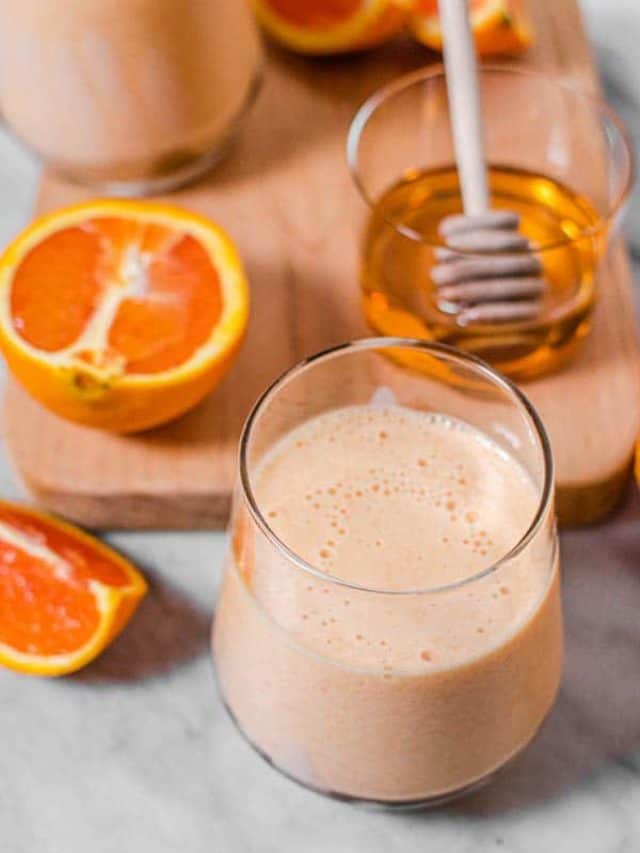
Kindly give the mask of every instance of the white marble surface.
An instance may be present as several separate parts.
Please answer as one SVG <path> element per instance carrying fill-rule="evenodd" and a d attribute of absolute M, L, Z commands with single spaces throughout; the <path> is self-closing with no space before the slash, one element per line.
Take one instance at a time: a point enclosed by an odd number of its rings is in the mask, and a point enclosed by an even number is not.
<path fill-rule="evenodd" d="M 224 541 L 221 534 L 131 533 L 108 536 L 147 570 L 152 592 L 124 636 L 95 664 L 76 677 L 49 682 L 0 671 L 0 852 L 7 853 L 274 853 L 404 853 L 410 851 L 465 853 L 472 851 L 618 853 L 640 849 L 640 502 L 632 489 L 627 505 L 607 525 L 562 536 L 568 661 L 560 701 L 533 747 L 485 793 L 438 813 L 390 814 L 367 812 L 308 793 L 277 775 L 251 752 L 227 720 L 216 696 L 207 644 L 216 586 L 220 575 Z M 610 95 L 640 140 L 640 7 L 637 0 L 590 0 L 584 3 Z M 38 167 L 7 138 L 0 134 L 0 242 L 4 242 L 28 218 Z M 0 494 L 18 494 L 5 458 L 0 454 Z M 634 204 L 629 232 L 640 254 L 640 203 Z"/>

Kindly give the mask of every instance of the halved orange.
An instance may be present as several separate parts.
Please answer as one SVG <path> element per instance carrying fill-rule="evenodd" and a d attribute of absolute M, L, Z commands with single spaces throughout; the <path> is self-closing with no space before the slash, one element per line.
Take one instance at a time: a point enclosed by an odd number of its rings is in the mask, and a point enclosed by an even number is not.
<path fill-rule="evenodd" d="M 100 200 L 64 208 L 35 220 L 9 247 L 0 260 L 0 346 L 15 377 L 41 403 L 59 415 L 85 425 L 120 432 L 132 432 L 161 424 L 185 412 L 207 395 L 227 371 L 241 343 L 247 325 L 249 305 L 248 286 L 237 251 L 223 229 L 205 218 L 177 207 L 146 201 Z"/>
<path fill-rule="evenodd" d="M 58 676 L 76 671 L 98 656 L 126 625 L 145 593 L 147 586 L 140 573 L 126 560 L 110 548 L 72 526 L 23 506 L 0 501 L 0 664 L 20 672 L 39 675 Z"/>
<path fill-rule="evenodd" d="M 470 0 L 472 24 L 478 53 L 483 56 L 506 54 L 517 54 L 525 50 L 531 45 L 533 37 L 531 27 L 521 0 Z M 442 47 L 442 35 L 438 12 L 438 0 L 412 0 L 415 10 L 410 21 L 410 29 L 418 40 L 430 48 L 440 51 Z"/>
<path fill-rule="evenodd" d="M 252 0 L 253 7 L 260 22 L 266 31 L 282 45 L 300 53 L 316 55 L 333 54 L 361 50 L 384 42 L 403 28 L 407 20 L 406 4 L 410 0 Z"/>

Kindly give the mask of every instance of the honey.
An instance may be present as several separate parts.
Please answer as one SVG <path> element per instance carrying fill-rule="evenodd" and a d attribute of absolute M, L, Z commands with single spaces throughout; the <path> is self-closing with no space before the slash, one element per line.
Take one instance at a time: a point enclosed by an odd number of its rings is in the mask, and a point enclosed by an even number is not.
<path fill-rule="evenodd" d="M 596 268 L 606 245 L 606 231 L 593 203 L 551 177 L 495 164 L 488 170 L 492 208 L 511 210 L 520 215 L 520 231 L 529 238 L 542 263 L 546 288 L 535 320 L 495 324 L 479 323 L 464 325 L 456 319 L 456 306 L 438 305 L 436 287 L 430 276 L 436 247 L 443 245 L 437 229 L 444 216 L 463 211 L 456 167 L 408 173 L 378 199 L 371 213 L 364 240 L 362 272 L 363 306 L 368 322 L 378 334 L 413 337 L 445 343 L 472 352 L 512 377 L 525 378 L 547 372 L 562 363 L 573 351 L 577 342 L 587 334 L 596 294 Z"/>

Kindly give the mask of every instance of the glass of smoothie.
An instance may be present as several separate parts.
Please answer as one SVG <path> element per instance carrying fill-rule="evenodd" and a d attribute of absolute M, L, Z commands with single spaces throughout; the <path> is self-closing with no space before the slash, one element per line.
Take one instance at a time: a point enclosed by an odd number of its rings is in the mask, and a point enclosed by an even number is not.
<path fill-rule="evenodd" d="M 365 339 L 320 353 L 286 372 L 258 401 L 245 426 L 240 446 L 239 474 L 230 527 L 230 547 L 214 623 L 213 648 L 222 700 L 248 741 L 279 770 L 312 789 L 341 798 L 400 806 L 437 804 L 475 788 L 521 751 L 532 739 L 552 706 L 561 676 L 563 644 L 557 542 L 553 504 L 553 469 L 548 439 L 535 410 L 517 388 L 478 359 L 449 348 L 408 339 Z"/>
<path fill-rule="evenodd" d="M 0 0 L 0 110 L 11 129 L 51 168 L 75 181 L 99 186 L 108 191 L 136 194 L 164 191 L 192 179 L 213 165 L 220 158 L 255 94 L 261 66 L 261 47 L 250 8 L 245 0 L 25 0 Z"/>

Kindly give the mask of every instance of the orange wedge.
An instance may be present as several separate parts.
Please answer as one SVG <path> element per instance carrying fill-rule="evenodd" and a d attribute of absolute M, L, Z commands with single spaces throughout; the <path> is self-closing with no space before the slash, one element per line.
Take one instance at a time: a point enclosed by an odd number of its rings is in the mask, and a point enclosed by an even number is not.
<path fill-rule="evenodd" d="M 139 572 L 126 560 L 111 549 L 72 526 L 25 507 L 0 501 L 0 664 L 23 673 L 47 676 L 59 676 L 76 671 L 97 657 L 125 626 L 146 592 L 147 586 Z"/>
<path fill-rule="evenodd" d="M 241 343 L 247 324 L 249 305 L 248 286 L 237 251 L 224 231 L 207 219 L 177 207 L 144 201 L 100 200 L 67 207 L 36 220 L 10 245 L 0 260 L 0 347 L 13 374 L 32 396 L 58 415 L 85 425 L 118 432 L 132 432 L 161 424 L 187 411 L 208 394 L 229 369 Z"/>
<path fill-rule="evenodd" d="M 472 23 L 478 53 L 483 56 L 521 53 L 532 44 L 532 31 L 522 3 L 517 0 L 470 0 Z M 415 11 L 410 20 L 410 29 L 418 40 L 427 46 L 439 52 L 442 48 L 442 36 L 438 13 L 438 0 L 413 0 Z"/>
<path fill-rule="evenodd" d="M 266 32 L 282 45 L 299 53 L 315 55 L 334 54 L 361 50 L 382 43 L 400 31 L 407 21 L 406 0 L 252 0 L 253 7 L 259 20 Z"/>

